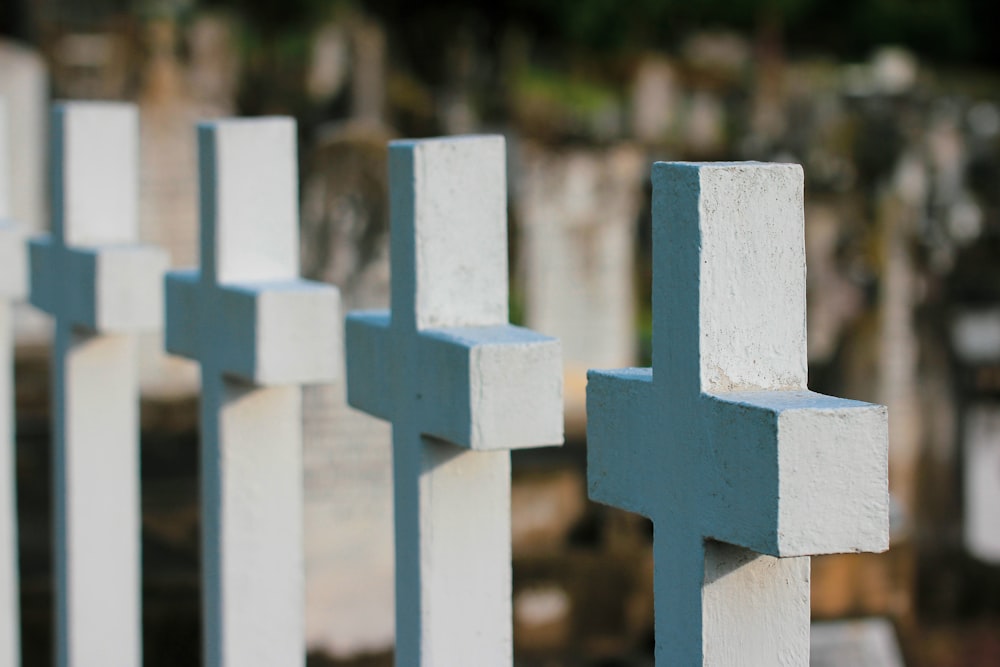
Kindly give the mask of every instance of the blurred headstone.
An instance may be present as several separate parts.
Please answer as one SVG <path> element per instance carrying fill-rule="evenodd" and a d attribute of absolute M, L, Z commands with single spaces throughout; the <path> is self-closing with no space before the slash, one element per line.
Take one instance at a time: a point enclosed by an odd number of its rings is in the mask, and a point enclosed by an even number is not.
<path fill-rule="evenodd" d="M 810 667 L 905 667 L 903 662 L 894 630 L 890 622 L 883 618 L 871 618 L 860 620 L 819 622 L 812 624 L 810 635 Z"/>
<path fill-rule="evenodd" d="M 703 31 L 692 34 L 680 47 L 681 56 L 685 63 L 703 76 L 727 77 L 737 78 L 751 62 L 752 50 L 746 38 L 738 33 L 726 31 Z"/>
<path fill-rule="evenodd" d="M 353 47 L 352 102 L 352 118 L 370 121 L 383 121 L 385 113 L 385 107 L 387 72 L 387 52 L 385 31 L 379 23 L 369 20 L 361 20 L 353 28 Z"/>
<path fill-rule="evenodd" d="M 235 85 L 225 85 L 225 78 L 205 73 L 221 69 L 210 64 L 214 58 L 224 58 L 220 45 L 202 45 L 198 40 L 205 40 L 203 20 L 196 21 L 191 34 L 202 34 L 200 38 L 192 38 L 192 43 L 198 43 L 189 70 L 183 66 L 177 55 L 181 36 L 176 22 L 168 17 L 149 21 L 145 27 L 149 54 L 145 64 L 139 98 L 141 138 L 140 161 L 141 176 L 140 203 L 141 239 L 167 249 L 172 267 L 196 266 L 199 247 L 198 206 L 196 123 L 200 120 L 221 116 L 232 109 L 235 100 L 220 97 L 228 90 L 235 95 Z M 142 386 L 147 395 L 170 397 L 195 394 L 198 390 L 198 366 L 189 360 L 163 353 L 163 332 L 140 336 Z M 194 92 L 201 90 L 194 84 L 206 85 L 209 80 L 218 85 L 207 100 L 198 100 Z M 206 47 L 215 57 L 205 58 Z"/>
<path fill-rule="evenodd" d="M 680 98 L 680 87 L 676 71 L 670 61 L 662 57 L 652 56 L 643 59 L 638 66 L 632 85 L 631 119 L 633 136 L 638 140 L 645 143 L 656 143 L 664 141 L 677 120 L 678 105 Z"/>
<path fill-rule="evenodd" d="M 584 423 L 586 374 L 587 368 L 608 368 L 632 365 L 636 360 L 638 337 L 635 328 L 635 232 L 646 174 L 643 156 L 635 147 L 624 145 L 609 149 L 554 152 L 535 146 L 524 147 L 517 173 L 518 185 L 515 204 L 522 233 L 520 266 L 525 292 L 524 325 L 560 339 L 563 345 L 567 435 L 581 435 Z"/>
<path fill-rule="evenodd" d="M 1000 564 L 1000 405 L 981 403 L 968 408 L 964 421 L 964 500 L 965 520 L 964 531 L 966 547 L 977 559 Z"/>
<path fill-rule="evenodd" d="M 394 579 L 391 427 L 346 405 L 345 382 L 306 388 L 304 392 L 306 631 L 308 648 L 339 657 L 391 648 L 394 637 Z M 386 308 L 389 304 L 387 153 L 388 131 L 375 125 L 358 122 L 327 128 L 315 149 L 303 190 L 302 263 L 305 276 L 333 283 L 340 287 L 344 311 L 359 308 Z"/>
<path fill-rule="evenodd" d="M 438 96 L 438 113 L 445 133 L 453 135 L 474 133 L 479 125 L 479 120 L 474 99 L 476 75 L 482 68 L 478 61 L 479 46 L 474 35 L 466 25 L 457 31 L 451 38 L 451 43 L 446 46 L 447 52 L 445 69 L 446 73 L 446 82 Z"/>
<path fill-rule="evenodd" d="M 232 21 L 224 16 L 209 13 L 198 16 L 189 27 L 186 36 L 189 55 L 187 79 L 191 96 L 204 110 L 208 116 L 225 116 L 234 114 L 241 72 L 240 47 L 237 41 L 236 29 Z"/>
<path fill-rule="evenodd" d="M 916 84 L 919 71 L 918 61 L 912 53 L 900 47 L 883 47 L 874 54 L 871 62 L 872 80 L 877 91 L 886 94 L 901 94 L 907 92 Z"/>
<path fill-rule="evenodd" d="M 323 102 L 333 98 L 341 91 L 348 79 L 350 56 L 348 36 L 343 26 L 337 22 L 331 22 L 321 26 L 313 38 L 309 67 L 306 78 L 306 91 L 314 102 Z"/>
<path fill-rule="evenodd" d="M 838 250 L 840 246 L 842 222 L 837 210 L 831 206 L 807 203 L 805 211 L 805 242 L 808 271 L 807 276 L 808 355 L 811 362 L 829 362 L 835 355 L 845 328 L 862 312 L 864 295 L 860 288 L 846 276 L 838 264 Z"/>
<path fill-rule="evenodd" d="M 726 139 L 726 119 L 725 110 L 721 99 L 714 91 L 700 90 L 693 93 L 688 102 L 684 125 L 685 149 L 698 158 L 708 158 L 718 155 L 724 150 Z"/>
<path fill-rule="evenodd" d="M 136 62 L 131 51 L 132 46 L 125 37 L 124 33 L 110 30 L 105 32 L 67 32 L 59 37 L 53 52 L 53 77 L 56 96 L 69 99 L 91 99 L 110 100 L 125 99 Z"/>

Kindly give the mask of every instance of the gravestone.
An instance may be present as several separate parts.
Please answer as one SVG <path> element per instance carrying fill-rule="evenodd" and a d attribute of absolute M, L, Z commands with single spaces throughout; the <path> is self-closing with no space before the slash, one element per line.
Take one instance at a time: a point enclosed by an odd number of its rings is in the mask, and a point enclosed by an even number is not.
<path fill-rule="evenodd" d="M 981 402 L 968 407 L 963 420 L 964 434 L 963 462 L 964 472 L 964 528 L 965 542 L 970 553 L 980 560 L 993 563 L 1000 563 L 1000 491 L 1000 407 L 992 403 Z"/>
<path fill-rule="evenodd" d="M 298 201 L 295 123 L 286 117 L 208 122 L 198 126 L 201 212 L 201 271 L 173 271 L 167 276 L 167 350 L 202 363 L 201 430 L 202 576 L 205 663 L 216 667 L 302 665 L 305 661 L 303 617 L 302 434 L 302 384 L 331 381 L 338 368 L 339 303 L 335 287 L 299 280 Z"/>
<path fill-rule="evenodd" d="M 348 398 L 350 404 L 393 423 L 393 449 L 396 565 L 396 657 L 399 665 L 510 665 L 512 661 L 510 477 L 510 449 L 562 442 L 562 376 L 558 341 L 507 323 L 508 304 L 505 159 L 502 137 L 465 137 L 448 139 L 392 142 L 389 152 L 392 277 L 391 290 L 392 311 L 355 312 L 346 323 Z"/>
<path fill-rule="evenodd" d="M 189 266 L 196 262 L 198 246 L 196 175 L 191 167 L 198 160 L 194 128 L 198 120 L 220 115 L 218 111 L 194 100 L 187 85 L 186 74 L 177 56 L 177 25 L 170 18 L 158 18 L 145 24 L 148 55 L 143 72 L 142 88 L 139 96 L 141 137 L 144 149 L 141 159 L 142 196 L 140 200 L 141 236 L 144 241 L 158 245 L 168 251 L 172 266 Z M 141 378 L 143 393 L 147 398 L 192 395 L 197 392 L 198 378 L 196 364 L 165 354 L 163 347 L 163 331 L 157 331 L 140 338 Z"/>
<path fill-rule="evenodd" d="M 351 118 L 380 122 L 384 119 L 385 111 L 387 77 L 386 68 L 387 51 L 385 31 L 378 22 L 361 18 L 352 28 L 353 62 L 351 84 Z"/>
<path fill-rule="evenodd" d="M 891 622 L 884 618 L 869 618 L 856 620 L 819 622 L 812 624 L 810 634 L 811 655 L 809 663 L 810 667 L 905 667 Z"/>
<path fill-rule="evenodd" d="M 671 61 L 661 56 L 649 55 L 641 60 L 634 75 L 631 93 L 631 130 L 636 139 L 646 144 L 661 144 L 670 138 L 678 119 L 681 97 L 679 76 Z"/>
<path fill-rule="evenodd" d="M 303 394 L 305 490 L 306 639 L 309 650 L 344 657 L 366 652 L 391 650 L 394 634 L 391 431 L 388 424 L 347 406 L 344 383 L 306 387 Z M 302 263 L 304 276 L 338 286 L 345 308 L 386 308 L 389 303 L 387 145 L 391 135 L 379 126 L 356 121 L 323 128 L 320 141 L 309 160 L 308 176 L 303 186 Z"/>
<path fill-rule="evenodd" d="M 803 175 L 798 165 L 657 163 L 653 169 L 653 368 L 590 372 L 588 379 L 588 476 L 590 498 L 650 517 L 654 525 L 656 659 L 662 665 L 807 665 L 809 656 L 809 555 L 888 548 L 887 423 L 884 407 L 813 394 L 806 389 L 805 270 L 803 231 Z"/>
<path fill-rule="evenodd" d="M 16 493 L 15 426 L 13 371 L 14 331 L 13 304 L 22 300 L 26 290 L 26 264 L 23 232 L 12 219 L 10 213 L 10 149 L 8 115 L 4 98 L 0 97 L 0 265 L 2 272 L 0 276 L 0 667 L 15 667 L 20 664 L 18 545 Z"/>
<path fill-rule="evenodd" d="M 56 318 L 53 370 L 54 552 L 57 664 L 82 667 L 115 664 L 141 664 L 138 362 L 135 332 L 158 329 L 162 316 L 162 275 L 168 259 L 160 249 L 138 245 L 138 112 L 130 104 L 74 103 L 55 106 L 52 116 L 52 235 L 30 241 L 31 303 Z"/>
<path fill-rule="evenodd" d="M 565 367 L 567 431 L 573 435 L 584 435 L 586 369 L 593 367 L 615 367 L 635 363 L 638 336 L 635 330 L 635 229 L 642 197 L 643 159 L 638 149 L 626 145 L 606 150 L 553 152 L 529 145 L 523 149 L 516 203 L 523 235 L 521 246 L 526 326 L 561 340 Z"/>

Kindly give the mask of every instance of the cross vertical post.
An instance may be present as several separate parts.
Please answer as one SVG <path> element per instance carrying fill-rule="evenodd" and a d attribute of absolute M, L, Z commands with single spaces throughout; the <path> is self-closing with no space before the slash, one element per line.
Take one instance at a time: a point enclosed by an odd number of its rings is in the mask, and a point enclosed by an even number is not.
<path fill-rule="evenodd" d="M 351 312 L 346 324 L 348 403 L 393 424 L 393 445 L 396 571 L 396 665 L 432 667 L 509 667 L 512 661 L 510 497 L 510 449 L 562 443 L 562 373 L 559 341 L 508 324 L 505 146 L 502 137 L 487 136 L 391 142 L 389 154 L 391 235 L 391 311 Z"/>
<path fill-rule="evenodd" d="M 201 229 L 201 271 L 172 271 L 166 278 L 166 350 L 199 361 L 202 369 L 201 428 L 202 569 L 205 664 L 214 667 L 263 667 L 304 665 L 305 659 L 303 608 L 302 450 L 302 384 L 332 381 L 339 371 L 339 294 L 333 286 L 299 280 L 298 201 L 295 123 L 289 117 L 211 121 L 198 126 Z"/>
<path fill-rule="evenodd" d="M 52 117 L 52 235 L 30 240 L 30 302 L 56 318 L 53 363 L 53 461 L 56 630 L 57 665 L 77 667 L 141 663 L 139 441 L 136 332 L 157 330 L 162 320 L 162 275 L 168 260 L 159 248 L 137 245 L 138 165 L 138 113 L 133 105 L 104 103 L 69 103 L 54 106 Z"/>
<path fill-rule="evenodd" d="M 14 344 L 12 303 L 23 300 L 26 290 L 26 274 L 25 241 L 16 223 L 10 219 L 9 130 L 4 100 L 0 97 L 0 272 L 0 376 L 0 667 L 15 667 L 20 664 L 18 545 L 16 494 L 16 423 L 14 407 L 13 361 Z"/>
<path fill-rule="evenodd" d="M 653 368 L 592 371 L 588 374 L 588 482 L 590 498 L 648 516 L 654 523 L 656 658 L 660 665 L 782 665 L 806 667 L 809 661 L 809 555 L 888 549 L 887 416 L 885 407 L 819 395 L 806 389 L 805 271 L 802 170 L 796 165 L 745 163 L 696 164 L 659 162 L 653 166 L 654 322 Z"/>

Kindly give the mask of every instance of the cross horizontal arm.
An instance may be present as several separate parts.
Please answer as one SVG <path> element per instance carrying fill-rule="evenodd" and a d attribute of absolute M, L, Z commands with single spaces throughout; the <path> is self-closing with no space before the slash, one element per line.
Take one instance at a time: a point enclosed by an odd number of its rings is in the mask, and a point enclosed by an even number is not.
<path fill-rule="evenodd" d="M 293 280 L 243 284 L 221 287 L 203 284 L 196 271 L 170 272 L 166 280 L 168 316 L 166 343 L 168 351 L 203 361 L 210 360 L 219 371 L 259 386 L 327 382 L 339 375 L 338 342 L 330 337 L 329 332 L 338 330 L 339 294 L 333 286 L 302 280 Z"/>
<path fill-rule="evenodd" d="M 191 269 L 169 271 L 164 278 L 165 308 L 166 314 L 164 332 L 164 343 L 166 351 L 172 354 L 195 360 L 199 359 L 199 340 L 202 329 L 199 322 L 198 291 L 201 283 L 199 271 Z"/>
<path fill-rule="evenodd" d="M 160 247 L 128 244 L 73 248 L 57 245 L 50 236 L 30 240 L 31 274 L 31 304 L 57 317 L 66 318 L 69 323 L 105 333 L 124 333 L 158 329 L 161 325 L 163 310 L 161 279 L 168 262 L 166 254 Z"/>
<path fill-rule="evenodd" d="M 390 347 L 390 311 L 352 311 L 345 319 L 346 377 L 347 381 L 347 398 L 349 405 L 381 419 L 391 420 L 393 416 L 392 371 L 392 355 Z"/>
<path fill-rule="evenodd" d="M 425 330 L 419 334 L 415 362 L 408 371 L 416 374 L 415 396 L 403 398 L 419 401 L 417 431 L 466 448 L 481 450 L 511 449 L 561 443 L 563 439 L 560 345 L 555 339 L 513 325 Z M 398 346 L 386 311 L 352 312 L 346 322 L 348 395 L 349 404 L 383 419 L 395 419 L 394 387 L 402 385 L 393 381 L 393 376 L 406 371 L 394 355 Z"/>
<path fill-rule="evenodd" d="M 475 450 L 503 450 L 561 444 L 563 439 L 561 368 L 561 348 L 557 340 L 520 327 L 502 325 L 486 327 L 466 327 L 424 331 L 421 335 L 421 392 L 429 408 L 422 412 L 421 432 Z"/>
<path fill-rule="evenodd" d="M 587 438 L 588 495 L 591 499 L 652 517 L 658 505 L 660 494 L 653 493 L 663 462 L 659 460 L 653 441 L 657 437 L 658 427 L 655 418 L 652 368 L 626 368 L 615 370 L 592 370 L 588 372 L 587 399 Z M 666 446 L 665 440 L 658 444 Z"/>
<path fill-rule="evenodd" d="M 717 464 L 716 496 L 721 502 L 706 536 L 779 557 L 863 551 L 881 552 L 888 548 L 888 496 L 885 484 L 887 469 L 887 420 L 884 406 L 834 398 L 803 390 L 778 392 L 738 392 L 708 396 L 707 437 Z"/>

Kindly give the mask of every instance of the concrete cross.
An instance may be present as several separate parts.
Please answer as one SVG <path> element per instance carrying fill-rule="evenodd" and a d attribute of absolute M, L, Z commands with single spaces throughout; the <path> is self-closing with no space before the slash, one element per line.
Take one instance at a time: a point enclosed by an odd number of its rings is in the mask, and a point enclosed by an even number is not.
<path fill-rule="evenodd" d="M 392 272 L 391 289 L 392 312 L 351 313 L 346 324 L 348 396 L 349 404 L 393 423 L 396 556 L 396 664 L 419 666 L 510 666 L 512 659 L 510 496 L 510 449 L 562 443 L 562 373 L 558 341 L 508 324 L 505 146 L 501 136 L 391 142 L 389 156 Z"/>
<path fill-rule="evenodd" d="M 3 98 L 0 98 L 0 667 L 15 667 L 20 664 L 20 653 L 17 514 L 16 508 L 15 425 L 13 385 L 13 302 L 23 300 L 26 290 L 26 272 L 25 241 L 19 228 L 10 218 L 10 162 L 9 127 Z"/>
<path fill-rule="evenodd" d="M 201 436 L 202 566 L 205 664 L 215 667 L 291 666 L 304 664 L 302 517 L 302 384 L 332 381 L 338 370 L 339 294 L 333 286 L 299 280 L 298 199 L 295 123 L 291 118 L 227 119 L 198 126 L 201 223 L 201 271 L 171 271 L 166 280 L 167 308 L 166 346 L 169 351 L 199 361 L 202 369 Z"/>
<path fill-rule="evenodd" d="M 802 170 L 797 164 L 656 164 L 653 169 L 654 319 L 653 368 L 590 372 L 588 389 L 588 477 L 590 498 L 649 516 L 654 522 L 656 657 L 660 665 L 792 665 L 807 667 L 809 660 L 809 555 L 888 549 L 887 420 L 885 407 L 823 396 L 807 391 Z"/>
<path fill-rule="evenodd" d="M 141 664 L 139 442 L 136 332 L 156 330 L 162 322 L 162 276 L 168 257 L 158 248 L 137 245 L 138 167 L 138 113 L 133 105 L 104 103 L 72 103 L 55 106 L 52 116 L 52 235 L 30 241 L 30 303 L 54 316 L 53 397 L 54 523 L 57 663 L 77 667 L 117 664 Z"/>

